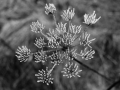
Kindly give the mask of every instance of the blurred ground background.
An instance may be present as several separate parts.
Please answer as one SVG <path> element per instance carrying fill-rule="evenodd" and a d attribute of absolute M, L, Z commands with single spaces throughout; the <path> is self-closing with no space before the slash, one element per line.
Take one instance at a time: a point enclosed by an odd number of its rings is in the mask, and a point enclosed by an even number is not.
<path fill-rule="evenodd" d="M 108 87 L 120 79 L 120 0 L 0 0 L 0 90 L 107 90 Z M 96 38 L 96 40 L 92 45 L 96 53 L 94 58 L 88 61 L 83 61 L 86 65 L 90 67 L 107 77 L 109 80 L 106 79 L 97 74 L 81 65 L 80 67 L 81 67 L 83 71 L 81 74 L 81 78 L 76 78 L 68 79 L 62 76 L 60 72 L 63 66 L 58 66 L 54 71 L 53 77 L 55 78 L 54 83 L 53 85 L 46 86 L 48 85 L 41 83 L 36 83 L 37 79 L 35 76 L 39 69 L 44 68 L 46 67 L 40 64 L 37 64 L 32 61 L 24 63 L 20 63 L 15 56 L 15 52 L 18 46 L 26 45 L 29 49 L 30 48 L 33 52 L 38 50 L 37 49 L 34 45 L 34 41 L 37 36 L 37 35 L 32 32 L 31 33 L 30 26 L 31 22 L 38 20 L 46 26 L 46 29 L 54 27 L 54 23 L 52 18 L 44 14 L 44 8 L 45 4 L 50 2 L 54 3 L 57 8 L 57 20 L 58 22 L 62 21 L 60 15 L 62 12 L 62 10 L 66 9 L 70 6 L 75 8 L 75 12 L 76 14 L 73 20 L 73 23 L 77 25 L 82 24 L 83 20 L 83 15 L 86 13 L 91 13 L 95 10 L 97 15 L 102 17 L 96 24 L 89 27 L 84 25 L 83 26 L 88 28 L 87 30 L 91 35 L 91 37 Z M 120 83 L 119 83 L 111 90 L 120 90 Z"/>

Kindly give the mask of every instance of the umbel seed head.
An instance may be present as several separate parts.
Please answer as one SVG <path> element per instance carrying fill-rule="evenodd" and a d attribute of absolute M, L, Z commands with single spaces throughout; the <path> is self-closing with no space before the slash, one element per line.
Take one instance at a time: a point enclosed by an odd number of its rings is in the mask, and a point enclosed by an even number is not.
<path fill-rule="evenodd" d="M 55 8 L 54 4 L 48 3 L 50 4 L 46 4 L 45 9 L 46 9 L 45 13 L 48 15 L 49 14 L 54 14 L 56 10 L 56 6 Z"/>
<path fill-rule="evenodd" d="M 79 61 L 80 57 L 81 59 L 86 60 L 92 59 L 94 56 L 95 52 L 92 48 L 91 43 L 96 39 L 90 39 L 90 34 L 88 33 L 84 30 L 83 29 L 81 25 L 74 25 L 72 22 L 72 20 L 75 14 L 75 8 L 71 9 L 70 6 L 67 10 L 63 10 L 62 16 L 61 14 L 62 19 L 66 21 L 66 23 L 61 22 L 57 23 L 55 15 L 56 9 L 56 7 L 51 3 L 45 5 L 45 12 L 47 15 L 52 14 L 56 26 L 57 27 L 53 29 L 49 28 L 47 33 L 44 32 L 45 26 L 37 20 L 36 22 L 32 22 L 31 26 L 30 24 L 31 30 L 31 31 L 35 33 L 40 34 L 40 37 L 35 39 L 35 43 L 34 44 L 38 49 L 38 51 L 33 53 L 30 52 L 32 51 L 25 46 L 19 47 L 18 48 L 16 52 L 17 55 L 16 56 L 20 62 L 23 62 L 30 61 L 30 59 L 32 55 L 36 63 L 42 63 L 43 65 L 47 63 L 45 62 L 49 62 L 52 64 L 52 68 L 48 69 L 48 66 L 44 71 L 43 69 L 38 71 L 38 73 L 34 75 L 38 78 L 37 82 L 40 82 L 48 84 L 46 85 L 53 84 L 52 72 L 56 66 L 60 65 L 62 63 L 66 63 L 66 64 L 61 72 L 65 78 L 66 77 L 69 78 L 80 77 L 80 74 L 82 70 L 78 68 L 80 67 L 74 62 Z M 86 14 L 84 16 L 84 23 L 88 25 L 94 24 L 102 17 L 96 18 L 95 10 L 92 15 Z M 81 64 L 79 62 L 77 63 Z M 80 47 L 80 52 L 79 50 Z M 84 48 L 81 48 L 82 47 Z"/>

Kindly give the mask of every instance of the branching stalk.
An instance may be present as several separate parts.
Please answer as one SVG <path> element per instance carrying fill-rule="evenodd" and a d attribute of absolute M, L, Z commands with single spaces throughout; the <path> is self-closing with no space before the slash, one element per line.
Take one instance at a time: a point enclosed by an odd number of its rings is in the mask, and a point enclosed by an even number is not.
<path fill-rule="evenodd" d="M 53 70 L 57 64 L 58 63 L 55 63 L 52 68 L 52 70 L 51 68 L 47 74 L 49 77 L 49 75 Z"/>
<path fill-rule="evenodd" d="M 53 16 L 53 17 L 55 25 L 57 26 L 57 21 L 54 13 Z"/>

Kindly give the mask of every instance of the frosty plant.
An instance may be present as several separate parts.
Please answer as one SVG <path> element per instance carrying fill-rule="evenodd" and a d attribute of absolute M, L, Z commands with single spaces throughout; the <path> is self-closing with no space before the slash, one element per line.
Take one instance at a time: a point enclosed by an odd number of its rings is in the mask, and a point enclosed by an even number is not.
<path fill-rule="evenodd" d="M 96 39 L 88 39 L 90 38 L 90 34 L 84 31 L 84 30 L 81 25 L 73 25 L 71 22 L 75 14 L 75 9 L 68 8 L 68 9 L 63 11 L 62 16 L 61 14 L 62 19 L 66 21 L 66 23 L 61 23 L 63 22 L 57 23 L 56 20 L 56 16 L 55 18 L 56 10 L 56 6 L 55 8 L 54 4 L 46 4 L 45 9 L 45 13 L 48 15 L 52 15 L 54 19 L 56 27 L 57 28 L 51 29 L 49 29 L 47 33 L 44 33 L 45 26 L 37 20 L 36 22 L 32 22 L 31 26 L 30 24 L 31 30 L 32 32 L 40 34 L 40 36 L 38 39 L 37 37 L 34 44 L 40 49 L 36 52 L 34 53 L 30 52 L 32 51 L 25 46 L 19 47 L 18 48 L 16 52 L 17 56 L 17 57 L 20 62 L 24 62 L 28 61 L 30 56 L 33 55 L 36 63 L 42 63 L 43 65 L 48 61 L 50 61 L 52 65 L 53 65 L 51 69 L 47 67 L 46 68 L 45 70 L 39 70 L 37 74 L 34 75 L 38 78 L 37 82 L 40 82 L 45 83 L 48 85 L 53 83 L 52 72 L 56 66 L 60 65 L 62 63 L 66 63 L 61 72 L 62 73 L 64 77 L 69 78 L 76 77 L 80 77 L 80 72 L 83 70 L 79 69 L 79 68 L 78 64 L 75 61 L 75 59 L 79 60 L 81 56 L 81 59 L 88 60 L 92 58 L 95 53 L 90 44 Z M 94 24 L 101 18 L 100 16 L 97 20 L 96 17 L 95 10 L 92 15 L 86 14 L 84 16 L 84 22 L 82 23 L 89 25 Z M 49 49 L 45 50 L 45 48 L 46 47 Z M 82 47 L 82 48 L 80 51 L 79 48 Z M 46 43 L 45 41 L 46 39 Z"/>

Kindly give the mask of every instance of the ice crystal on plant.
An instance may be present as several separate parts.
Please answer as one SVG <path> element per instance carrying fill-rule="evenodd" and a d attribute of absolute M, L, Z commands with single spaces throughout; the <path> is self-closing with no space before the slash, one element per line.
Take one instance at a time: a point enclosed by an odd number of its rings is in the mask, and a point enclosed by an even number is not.
<path fill-rule="evenodd" d="M 68 78 L 76 77 L 80 77 L 80 75 L 79 75 L 82 70 L 80 70 L 78 65 L 73 63 L 73 62 L 77 61 L 74 59 L 80 59 L 77 57 L 81 57 L 81 59 L 88 60 L 94 57 L 95 52 L 90 44 L 95 40 L 95 38 L 91 39 L 90 38 L 90 34 L 89 34 L 83 30 L 85 29 L 80 25 L 74 25 L 71 21 L 73 18 L 75 14 L 75 9 L 68 8 L 67 10 L 64 10 L 61 16 L 63 19 L 64 20 L 68 22 L 64 23 L 62 22 L 58 23 L 56 22 L 55 11 L 56 13 L 56 8 L 53 3 L 52 5 L 50 2 L 50 4 L 46 4 L 45 8 L 45 12 L 48 16 L 50 14 L 52 15 L 55 22 L 55 24 L 56 28 L 53 29 L 49 29 L 48 32 L 44 33 L 43 30 L 45 27 L 44 25 L 37 20 L 36 22 L 32 22 L 31 26 L 30 24 L 31 30 L 31 31 L 35 33 L 39 33 L 41 35 L 40 37 L 35 39 L 35 43 L 34 44 L 38 49 L 38 51 L 31 53 L 31 50 L 26 47 L 27 46 L 18 47 L 17 51 L 16 52 L 18 60 L 21 62 L 25 61 L 24 62 L 28 61 L 28 60 L 31 55 L 32 54 L 33 56 L 33 61 L 34 59 L 36 63 L 41 63 L 45 65 L 46 62 L 50 62 L 53 65 L 51 69 L 49 71 L 47 66 L 46 70 L 39 70 L 39 73 L 34 75 L 38 78 L 37 82 L 42 82 L 47 84 L 48 85 L 53 83 L 53 79 L 51 76 L 54 69 L 54 68 L 62 63 L 67 62 L 67 63 L 63 69 L 62 73 L 63 75 L 64 76 Z M 86 14 L 84 16 L 84 23 L 89 24 L 87 25 L 95 24 L 101 17 L 97 18 L 99 19 L 95 19 L 96 17 L 95 10 L 92 15 Z M 79 46 L 84 47 L 79 51 L 78 52 Z M 76 42 L 77 40 L 77 44 Z"/>

